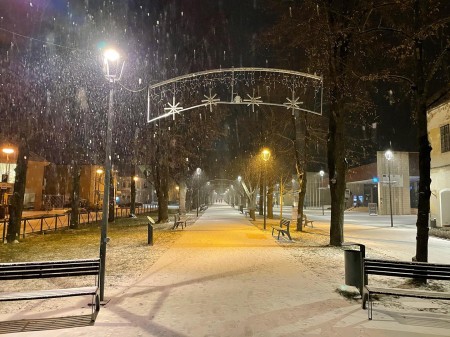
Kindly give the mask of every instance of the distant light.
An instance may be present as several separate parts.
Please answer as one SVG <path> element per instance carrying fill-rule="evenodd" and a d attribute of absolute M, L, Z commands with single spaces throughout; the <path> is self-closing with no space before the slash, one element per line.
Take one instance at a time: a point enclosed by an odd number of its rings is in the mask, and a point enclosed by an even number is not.
<path fill-rule="evenodd" d="M 134 176 L 133 179 L 134 181 L 138 181 L 139 178 L 136 176 Z"/>
<path fill-rule="evenodd" d="M 105 49 L 104 55 L 105 59 L 109 61 L 117 61 L 120 57 L 120 55 L 116 50 L 112 49 L 107 49 L 106 51 Z"/>
<path fill-rule="evenodd" d="M 262 156 L 264 161 L 268 161 L 270 158 L 271 153 L 269 149 L 265 148 L 262 151 Z"/>
<path fill-rule="evenodd" d="M 196 170 L 196 174 L 199 175 L 201 174 L 201 168 L 197 168 Z"/>
<path fill-rule="evenodd" d="M 373 177 L 372 179 L 373 183 L 378 183 L 379 182 L 379 178 L 377 177 Z"/>
<path fill-rule="evenodd" d="M 392 151 L 391 150 L 387 150 L 384 155 L 385 155 L 385 157 L 388 161 L 392 160 L 394 156 Z"/>
<path fill-rule="evenodd" d="M 239 182 L 243 179 L 241 178 L 243 177 L 239 176 L 237 178 Z"/>
<path fill-rule="evenodd" d="M 6 154 L 10 154 L 14 153 L 14 149 L 10 148 L 4 148 L 3 147 L 2 152 Z"/>
<path fill-rule="evenodd" d="M 178 192 L 179 190 L 179 186 L 177 186 L 175 187 Z"/>
<path fill-rule="evenodd" d="M 321 171 L 319 173 L 321 177 L 323 177 L 325 173 L 323 170 L 319 170 Z"/>
<path fill-rule="evenodd" d="M 96 172 L 98 174 L 102 174 L 103 172 L 103 170 L 101 169 L 97 169 Z"/>

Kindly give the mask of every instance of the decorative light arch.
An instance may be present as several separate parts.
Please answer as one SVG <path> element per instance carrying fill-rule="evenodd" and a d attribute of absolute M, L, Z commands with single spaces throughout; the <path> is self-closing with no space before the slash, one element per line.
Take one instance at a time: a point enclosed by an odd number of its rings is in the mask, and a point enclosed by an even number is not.
<path fill-rule="evenodd" d="M 204 107 L 211 111 L 218 105 L 245 105 L 255 110 L 255 106 L 269 106 L 280 107 L 294 111 L 298 110 L 320 115 L 322 114 L 323 91 L 323 80 L 321 76 L 287 70 L 267 68 L 230 68 L 210 70 L 184 75 L 149 86 L 148 95 L 147 122 L 151 123 L 163 118 L 172 116 L 174 120 L 176 114 L 190 110 Z M 181 101 L 183 95 L 188 95 L 189 100 Z"/>

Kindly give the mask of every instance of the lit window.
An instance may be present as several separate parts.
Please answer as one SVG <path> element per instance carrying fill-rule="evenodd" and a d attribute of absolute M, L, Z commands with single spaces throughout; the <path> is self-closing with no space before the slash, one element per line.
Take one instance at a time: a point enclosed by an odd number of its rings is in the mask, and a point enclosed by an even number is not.
<path fill-rule="evenodd" d="M 441 153 L 448 152 L 450 151 L 450 128 L 449 124 L 445 125 L 440 127 L 441 141 Z"/>

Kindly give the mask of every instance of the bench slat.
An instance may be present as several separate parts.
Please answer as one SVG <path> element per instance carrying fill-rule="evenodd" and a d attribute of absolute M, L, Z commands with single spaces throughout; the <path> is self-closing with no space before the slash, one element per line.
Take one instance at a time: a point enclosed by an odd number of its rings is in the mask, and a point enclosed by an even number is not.
<path fill-rule="evenodd" d="M 22 300 L 43 299 L 65 297 L 79 296 L 86 295 L 95 295 L 98 291 L 98 287 L 80 287 L 78 288 L 52 289 L 53 290 L 43 290 L 27 292 L 20 292 L 0 293 L 0 301 L 11 301 Z"/>
<path fill-rule="evenodd" d="M 424 278 L 440 280 L 450 280 L 450 265 L 436 264 L 432 264 L 420 262 L 396 261 L 375 260 L 369 259 L 364 259 L 364 273 L 368 274 L 390 276 L 394 277 L 415 278 Z"/>
<path fill-rule="evenodd" d="M 450 293 L 437 292 L 425 291 L 408 289 L 392 288 L 386 288 L 372 287 L 366 286 L 366 289 L 372 294 L 377 294 L 394 295 L 408 297 L 426 298 L 435 299 L 450 300 Z"/>

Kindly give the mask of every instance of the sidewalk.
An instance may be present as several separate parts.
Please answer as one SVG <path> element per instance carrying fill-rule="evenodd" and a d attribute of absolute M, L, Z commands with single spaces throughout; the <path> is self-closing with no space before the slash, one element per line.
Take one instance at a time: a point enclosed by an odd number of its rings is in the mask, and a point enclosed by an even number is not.
<path fill-rule="evenodd" d="M 394 308 L 375 307 L 373 321 L 367 321 L 367 311 L 362 310 L 359 303 L 346 300 L 334 291 L 341 285 L 336 280 L 343 279 L 343 275 L 336 276 L 336 270 L 320 270 L 320 257 L 315 258 L 318 269 L 295 258 L 290 249 L 278 244 L 271 236 L 271 231 L 261 232 L 241 214 L 227 205 L 215 205 L 210 207 L 194 225 L 187 227 L 179 240 L 149 269 L 147 274 L 129 288 L 117 294 L 105 293 L 112 300 L 101 310 L 94 326 L 77 328 L 24 333 L 19 336 L 180 336 L 381 336 L 448 336 L 450 327 L 450 316 L 416 311 L 397 313 Z"/>

